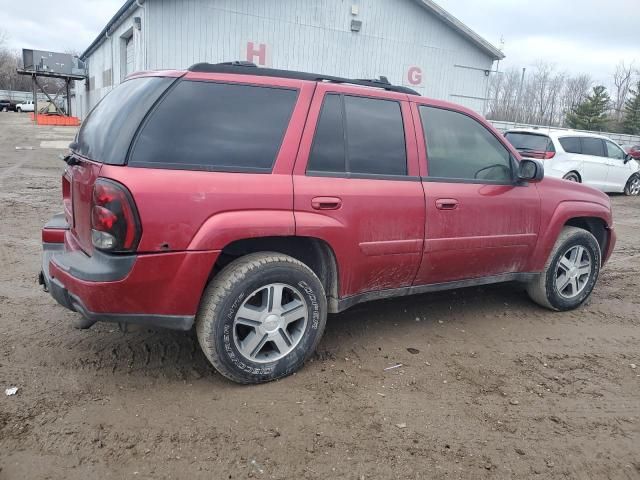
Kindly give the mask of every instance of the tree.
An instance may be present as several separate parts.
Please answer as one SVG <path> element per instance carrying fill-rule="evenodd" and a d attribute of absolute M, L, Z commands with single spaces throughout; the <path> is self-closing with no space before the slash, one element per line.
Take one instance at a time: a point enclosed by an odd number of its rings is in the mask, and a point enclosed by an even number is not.
<path fill-rule="evenodd" d="M 632 134 L 640 134 L 640 81 L 637 82 L 636 90 L 630 89 L 630 97 L 625 104 L 623 125 L 625 133 Z"/>
<path fill-rule="evenodd" d="M 616 71 L 614 72 L 613 77 L 615 88 L 615 94 L 613 108 L 614 112 L 613 116 L 618 121 L 620 121 L 623 115 L 625 104 L 631 88 L 633 84 L 634 70 L 634 66 L 633 61 L 628 67 L 623 60 L 616 67 Z"/>
<path fill-rule="evenodd" d="M 602 130 L 607 122 L 607 112 L 610 102 L 610 98 L 604 86 L 600 85 L 593 88 L 593 92 L 581 103 L 568 113 L 567 118 L 567 123 L 569 127 L 578 129 L 591 130 Z"/>

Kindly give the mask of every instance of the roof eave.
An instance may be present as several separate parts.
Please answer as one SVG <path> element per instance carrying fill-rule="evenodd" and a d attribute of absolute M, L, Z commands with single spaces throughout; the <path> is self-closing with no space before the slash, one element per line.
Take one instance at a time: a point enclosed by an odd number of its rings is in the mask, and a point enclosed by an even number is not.
<path fill-rule="evenodd" d="M 118 26 L 123 18 L 128 14 L 129 10 L 131 10 L 144 2 L 144 0 L 136 1 L 138 0 L 127 0 L 124 4 L 116 13 L 107 24 L 100 33 L 83 53 L 78 57 L 83 61 L 97 49 L 105 40 L 107 38 L 110 31 Z"/>
<path fill-rule="evenodd" d="M 505 58 L 505 56 L 503 52 L 483 38 L 462 22 L 431 0 L 414 0 L 419 4 L 441 19 L 446 24 L 450 26 L 460 33 L 495 60 L 501 60 Z"/>

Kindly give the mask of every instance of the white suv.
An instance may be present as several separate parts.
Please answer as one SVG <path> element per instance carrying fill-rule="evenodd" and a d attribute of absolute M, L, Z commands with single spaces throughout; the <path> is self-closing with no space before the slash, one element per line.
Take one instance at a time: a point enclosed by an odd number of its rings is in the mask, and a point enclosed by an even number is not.
<path fill-rule="evenodd" d="M 544 161 L 545 175 L 586 184 L 606 192 L 623 192 L 627 195 L 640 195 L 640 164 L 625 153 L 623 149 L 610 139 L 599 135 L 567 131 L 532 129 L 513 129 L 505 132 L 505 136 L 523 157 L 540 159 Z"/>

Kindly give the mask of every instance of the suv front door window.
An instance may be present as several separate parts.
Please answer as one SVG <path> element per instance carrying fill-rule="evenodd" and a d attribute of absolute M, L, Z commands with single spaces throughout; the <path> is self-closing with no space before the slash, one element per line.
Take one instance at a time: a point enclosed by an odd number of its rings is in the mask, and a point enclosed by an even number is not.
<path fill-rule="evenodd" d="M 528 253 L 535 243 L 539 226 L 539 199 L 536 187 L 532 185 L 520 185 L 514 181 L 512 156 L 508 148 L 479 121 L 463 112 L 421 105 L 415 114 L 419 145 L 424 152 L 428 175 L 423 178 L 427 209 L 427 218 L 425 238 L 425 254 L 416 279 L 417 284 L 436 283 L 515 272 L 523 268 L 528 257 Z"/>

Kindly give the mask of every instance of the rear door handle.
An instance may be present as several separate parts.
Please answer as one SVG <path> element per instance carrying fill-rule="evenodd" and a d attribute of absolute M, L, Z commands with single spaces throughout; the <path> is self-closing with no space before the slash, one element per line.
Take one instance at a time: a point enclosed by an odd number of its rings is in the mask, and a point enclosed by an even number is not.
<path fill-rule="evenodd" d="M 436 200 L 436 208 L 442 210 L 454 210 L 458 208 L 459 203 L 457 199 L 443 198 L 445 199 L 440 199 Z"/>
<path fill-rule="evenodd" d="M 342 204 L 342 200 L 337 197 L 314 197 L 311 202 L 312 208 L 319 210 L 335 210 L 340 208 Z"/>

